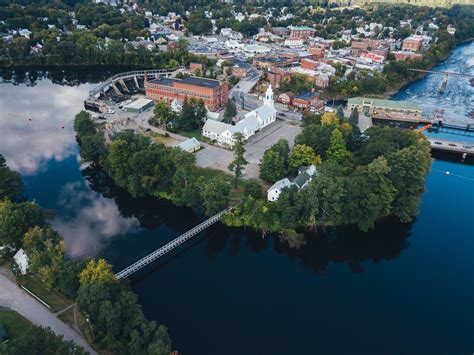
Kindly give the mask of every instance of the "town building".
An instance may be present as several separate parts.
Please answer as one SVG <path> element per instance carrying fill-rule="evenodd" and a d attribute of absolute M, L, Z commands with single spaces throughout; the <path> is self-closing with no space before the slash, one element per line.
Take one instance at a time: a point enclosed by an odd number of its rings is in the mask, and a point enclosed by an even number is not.
<path fill-rule="evenodd" d="M 286 78 L 291 76 L 291 74 L 289 71 L 276 67 L 271 67 L 267 73 L 267 79 L 273 88 L 279 89 L 282 81 Z"/>
<path fill-rule="evenodd" d="M 315 92 L 303 92 L 298 95 L 293 99 L 292 106 L 304 110 L 312 108 L 310 107 L 315 107 L 316 103 L 318 103 L 319 99 L 318 100 L 319 94 Z"/>
<path fill-rule="evenodd" d="M 293 56 L 287 55 L 267 55 L 263 56 L 259 56 L 254 58 L 252 64 L 259 69 L 268 69 L 271 67 L 286 67 L 292 65 L 295 59 Z"/>
<path fill-rule="evenodd" d="M 324 46 L 320 46 L 316 47 L 313 47 L 308 49 L 308 52 L 312 54 L 313 59 L 317 59 L 324 58 L 326 53 L 326 48 L 325 50 Z"/>
<path fill-rule="evenodd" d="M 238 122 L 234 125 L 221 122 L 211 119 L 207 119 L 202 129 L 202 135 L 214 141 L 219 145 L 232 147 L 235 142 L 234 133 L 241 133 L 246 140 L 252 136 L 258 131 L 269 125 L 275 121 L 277 112 L 274 106 L 273 92 L 270 84 L 266 92 L 263 105 L 250 112 L 245 115 L 244 119 Z"/>
<path fill-rule="evenodd" d="M 184 79 L 170 78 L 160 78 L 150 81 L 146 80 L 145 83 L 146 96 L 150 99 L 157 101 L 165 101 L 170 104 L 175 98 L 182 102 L 187 98 L 193 98 L 202 100 L 207 107 L 212 111 L 216 111 L 227 103 L 228 99 L 228 83 L 217 80 L 195 77 L 189 77 Z"/>
<path fill-rule="evenodd" d="M 149 99 L 141 98 L 140 98 L 124 106 L 123 105 L 123 110 L 127 112 L 134 113 L 140 113 L 145 111 L 154 105 L 154 101 Z"/>
<path fill-rule="evenodd" d="M 319 62 L 312 59 L 307 58 L 303 58 L 300 63 L 301 67 L 307 69 L 316 71 L 319 65 Z"/>
<path fill-rule="evenodd" d="M 323 73 L 322 74 L 316 75 L 314 78 L 315 85 L 320 88 L 325 88 L 329 86 L 330 80 L 328 75 Z"/>
<path fill-rule="evenodd" d="M 304 40 L 314 36 L 316 32 L 314 28 L 306 26 L 289 26 L 288 28 L 290 31 L 290 38 L 302 39 Z"/>
<path fill-rule="evenodd" d="M 296 95 L 292 92 L 287 92 L 280 94 L 277 101 L 281 103 L 289 106 L 292 105 L 292 102 L 295 96 Z"/>
<path fill-rule="evenodd" d="M 394 56 L 396 61 L 403 61 L 409 59 L 421 60 L 424 57 L 420 54 L 407 51 L 394 51 L 396 52 L 392 52 Z"/>
<path fill-rule="evenodd" d="M 371 115 L 389 114 L 396 115 L 408 115 L 418 117 L 420 117 L 422 113 L 421 107 L 414 103 L 406 101 L 399 101 L 382 99 L 358 97 L 348 99 L 348 108 L 351 113 L 356 107 L 359 112 L 364 112 Z"/>
<path fill-rule="evenodd" d="M 247 77 L 252 67 L 250 64 L 242 61 L 235 61 L 233 66 L 232 67 L 232 74 L 237 77 L 239 78 L 243 78 Z"/>
<path fill-rule="evenodd" d="M 203 73 L 205 69 L 205 64 L 201 63 L 191 62 L 189 65 L 189 69 L 190 71 L 195 73 L 197 71 L 201 71 L 199 72 Z"/>
<path fill-rule="evenodd" d="M 404 51 L 415 52 L 419 52 L 421 49 L 423 45 L 424 40 L 423 37 L 419 36 L 412 36 L 403 40 L 402 49 Z"/>

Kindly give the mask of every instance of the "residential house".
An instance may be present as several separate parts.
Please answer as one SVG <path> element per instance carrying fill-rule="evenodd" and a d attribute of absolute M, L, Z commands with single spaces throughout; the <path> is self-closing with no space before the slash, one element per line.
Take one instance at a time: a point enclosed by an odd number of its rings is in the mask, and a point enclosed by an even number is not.
<path fill-rule="evenodd" d="M 308 109 L 316 104 L 318 100 L 319 94 L 315 92 L 303 92 L 296 96 L 293 100 L 292 106 L 296 107 L 300 109 L 304 110 Z"/>
<path fill-rule="evenodd" d="M 274 183 L 267 191 L 267 200 L 271 202 L 278 200 L 279 197 L 281 193 L 285 188 L 289 188 L 292 184 L 288 178 L 284 178 Z"/>

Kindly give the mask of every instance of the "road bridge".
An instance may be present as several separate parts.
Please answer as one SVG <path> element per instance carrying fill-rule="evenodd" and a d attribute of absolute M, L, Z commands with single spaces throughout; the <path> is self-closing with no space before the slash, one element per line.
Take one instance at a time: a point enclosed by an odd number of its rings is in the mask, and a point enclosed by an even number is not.
<path fill-rule="evenodd" d="M 185 233 L 151 253 L 134 263 L 129 266 L 116 274 L 117 279 L 121 279 L 129 276 L 138 271 L 147 265 L 168 253 L 177 247 L 217 222 L 228 212 L 234 208 L 232 207 L 228 207 Z"/>
<path fill-rule="evenodd" d="M 185 69 L 184 66 L 181 66 L 170 69 L 163 69 L 143 70 L 131 71 L 117 74 L 100 83 L 89 91 L 89 96 L 94 97 L 110 87 L 110 86 L 115 85 L 116 82 L 123 82 L 124 79 L 128 79 L 133 78 L 135 82 L 137 77 L 146 77 L 156 78 L 160 76 L 166 77 L 170 77 L 174 75 L 178 72 Z"/>
<path fill-rule="evenodd" d="M 428 140 L 431 146 L 431 149 L 434 150 L 449 152 L 460 153 L 464 156 L 470 155 L 474 155 L 474 144 L 465 142 L 451 141 L 443 139 L 433 138 L 428 137 Z"/>

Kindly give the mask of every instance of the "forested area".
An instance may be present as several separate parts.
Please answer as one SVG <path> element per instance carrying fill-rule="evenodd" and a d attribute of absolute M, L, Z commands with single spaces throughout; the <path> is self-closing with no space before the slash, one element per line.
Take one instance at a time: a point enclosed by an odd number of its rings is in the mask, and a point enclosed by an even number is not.
<path fill-rule="evenodd" d="M 95 344 L 101 348 L 116 353 L 169 355 L 171 351 L 171 343 L 166 327 L 146 319 L 136 296 L 127 284 L 117 280 L 110 265 L 104 260 L 91 260 L 75 261 L 65 260 L 63 239 L 51 226 L 49 221 L 53 216 L 52 211 L 46 210 L 34 202 L 23 199 L 23 184 L 20 174 L 9 169 L 2 155 L 0 155 L 0 246 L 7 246 L 2 251 L 1 260 L 9 260 L 19 247 L 24 249 L 29 258 L 29 272 L 37 274 L 47 289 L 58 291 L 67 298 L 76 300 L 80 309 L 89 319 L 93 330 Z M 36 328 L 34 332 L 24 335 L 7 346 L 6 354 L 46 353 L 69 354 L 82 354 L 83 352 L 70 343 L 64 342 L 49 331 Z"/>
<path fill-rule="evenodd" d="M 270 202 L 250 196 L 242 196 L 242 203 L 225 219 L 228 224 L 234 226 L 249 226 L 264 232 L 279 232 L 292 246 L 304 240 L 295 231 L 308 228 L 354 224 L 364 231 L 372 228 L 378 219 L 391 215 L 398 217 L 402 222 L 409 222 L 417 215 L 419 203 L 424 192 L 425 180 L 431 165 L 430 148 L 425 138 L 417 132 L 395 128 L 374 126 L 368 129 L 362 137 L 355 125 L 334 114 L 327 113 L 321 117 L 307 112 L 305 120 L 307 123 L 302 132 L 296 139 L 294 148 L 291 152 L 286 141 L 280 141 L 266 152 L 260 166 L 261 178 L 273 182 L 285 177 L 289 173 L 294 175 L 299 166 L 313 164 L 317 166 L 317 175 L 307 187 L 300 191 L 294 185 L 283 190 L 276 202 Z"/>

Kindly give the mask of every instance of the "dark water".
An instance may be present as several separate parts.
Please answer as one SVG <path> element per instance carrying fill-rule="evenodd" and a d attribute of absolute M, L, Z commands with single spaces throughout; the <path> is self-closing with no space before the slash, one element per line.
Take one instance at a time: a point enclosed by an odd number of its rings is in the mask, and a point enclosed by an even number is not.
<path fill-rule="evenodd" d="M 157 265 L 134 278 L 132 286 L 138 294 L 147 316 L 168 326 L 176 348 L 186 354 L 467 354 L 474 352 L 474 166 L 436 160 L 427 181 L 427 190 L 420 207 L 420 215 L 413 224 L 404 225 L 392 220 L 380 222 L 374 231 L 364 234 L 351 229 L 309 235 L 307 244 L 299 250 L 290 250 L 275 237 L 263 238 L 250 231 L 214 226 Z M 58 210 L 53 225 L 64 235 L 68 257 L 75 258 L 91 255 L 106 257 L 119 270 L 195 225 L 201 219 L 186 209 L 175 207 L 166 202 L 149 199 L 134 199 L 118 189 L 99 171 L 80 167 L 78 152 L 71 123 L 90 87 L 86 79 L 67 81 L 71 86 L 54 84 L 47 77 L 32 84 L 0 83 L 0 152 L 5 153 L 11 167 L 25 174 L 28 196 L 44 206 Z M 464 47 L 456 51 L 455 56 L 463 53 Z"/>

